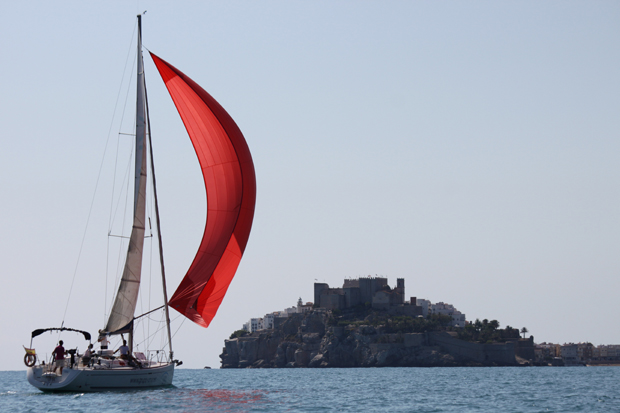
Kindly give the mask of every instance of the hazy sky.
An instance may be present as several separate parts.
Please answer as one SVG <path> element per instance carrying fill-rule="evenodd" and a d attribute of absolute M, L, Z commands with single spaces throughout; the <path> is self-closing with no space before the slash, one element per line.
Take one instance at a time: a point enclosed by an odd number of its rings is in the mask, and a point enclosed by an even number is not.
<path fill-rule="evenodd" d="M 527 327 L 538 342 L 590 341 L 596 344 L 620 344 L 618 292 L 620 288 L 620 137 L 620 3 L 612 1 L 497 2 L 493 1 L 220 1 L 60 2 L 4 2 L 1 8 L 0 123 L 1 127 L 0 186 L 2 193 L 0 256 L 2 264 L 0 364 L 1 370 L 24 370 L 22 345 L 28 345 L 32 329 L 61 325 L 73 276 L 77 271 L 64 325 L 93 332 L 103 327 L 115 274 L 106 276 L 106 254 L 110 215 L 110 178 L 103 173 L 79 264 L 78 256 L 104 149 L 114 155 L 119 127 L 111 126 L 115 106 L 123 108 L 127 86 L 121 80 L 127 58 L 133 63 L 135 14 L 148 9 L 143 21 L 144 45 L 197 81 L 225 107 L 242 129 L 254 158 L 257 178 L 257 200 L 254 224 L 244 258 L 216 318 L 207 330 L 185 321 L 173 311 L 176 355 L 188 367 L 218 366 L 224 340 L 250 318 L 295 305 L 298 298 L 311 302 L 315 279 L 337 286 L 347 277 L 383 275 L 394 285 L 398 276 L 406 279 L 406 295 L 452 303 L 470 319 L 499 319 L 501 326 Z M 205 197 L 197 161 L 180 119 L 149 57 L 146 67 L 170 292 L 174 290 L 191 263 L 204 229 Z M 38 353 L 49 355 L 58 336 L 48 335 L 34 340 Z M 85 347 L 82 340 L 66 334 L 65 341 Z M 156 307 L 144 298 L 137 312 Z"/>

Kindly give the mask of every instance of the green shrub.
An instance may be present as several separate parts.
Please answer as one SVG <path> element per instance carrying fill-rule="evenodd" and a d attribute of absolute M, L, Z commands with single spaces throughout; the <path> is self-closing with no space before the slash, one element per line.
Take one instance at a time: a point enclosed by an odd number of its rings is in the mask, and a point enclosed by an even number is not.
<path fill-rule="evenodd" d="M 245 336 L 249 333 L 248 332 L 244 330 L 237 330 L 231 334 L 230 339 L 233 339 Z"/>

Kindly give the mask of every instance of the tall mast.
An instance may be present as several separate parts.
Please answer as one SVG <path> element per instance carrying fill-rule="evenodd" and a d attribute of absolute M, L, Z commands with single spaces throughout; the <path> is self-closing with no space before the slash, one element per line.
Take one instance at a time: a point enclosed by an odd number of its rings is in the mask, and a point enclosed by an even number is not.
<path fill-rule="evenodd" d="M 111 334 L 129 333 L 129 347 L 132 348 L 133 334 L 133 324 L 135 309 L 138 298 L 141 276 L 144 240 L 145 224 L 147 167 L 146 138 L 146 115 L 143 64 L 141 49 L 141 23 L 140 16 L 138 16 L 138 39 L 137 84 L 135 144 L 135 176 L 133 222 L 125 264 L 118 290 L 107 324 L 102 333 Z"/>
<path fill-rule="evenodd" d="M 142 164 L 140 170 L 140 175 L 146 175 L 146 146 L 146 111 L 145 107 L 146 103 L 145 90 L 144 71 L 142 53 L 142 41 L 141 18 L 141 14 L 137 15 L 138 21 L 137 52 L 137 79 L 136 102 L 136 182 L 135 189 L 136 193 L 135 195 L 137 200 L 140 195 L 138 193 L 141 177 L 138 173 L 138 153 L 141 152 L 141 160 Z M 129 348 L 133 353 L 133 322 L 129 334 Z M 143 192 L 142 196 L 146 196 Z"/>
<path fill-rule="evenodd" d="M 144 92 L 146 115 L 146 126 L 148 131 L 149 149 L 153 190 L 155 212 L 160 262 L 161 270 L 164 301 L 164 306 L 166 322 L 169 350 L 169 355 L 170 361 L 172 361 L 173 355 L 168 301 L 165 273 L 163 247 L 160 224 L 160 219 L 157 194 L 154 162 L 152 140 L 150 124 L 148 101 L 146 86 L 145 81 L 143 76 Z M 138 15 L 139 47 L 139 60 L 142 61 L 141 48 L 141 15 Z"/>

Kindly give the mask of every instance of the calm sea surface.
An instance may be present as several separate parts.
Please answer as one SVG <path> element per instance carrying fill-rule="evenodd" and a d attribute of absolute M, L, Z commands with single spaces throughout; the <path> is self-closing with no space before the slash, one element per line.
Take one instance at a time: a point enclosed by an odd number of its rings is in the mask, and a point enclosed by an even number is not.
<path fill-rule="evenodd" d="M 179 412 L 219 411 L 228 412 L 261 411 L 378 411 L 401 412 L 620 412 L 620 367 L 531 368 L 399 368 L 331 369 L 223 370 L 176 370 L 173 387 L 163 389 L 121 392 L 53 394 L 42 393 L 28 384 L 25 371 L 13 372 L 0 372 L 0 411 L 5 412 L 142 412 L 146 411 Z"/>

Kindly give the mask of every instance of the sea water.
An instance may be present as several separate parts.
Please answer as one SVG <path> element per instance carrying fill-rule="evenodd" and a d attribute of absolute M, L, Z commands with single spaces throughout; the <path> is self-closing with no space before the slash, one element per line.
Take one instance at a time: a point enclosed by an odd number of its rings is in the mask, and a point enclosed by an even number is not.
<path fill-rule="evenodd" d="M 232 412 L 260 411 L 267 412 L 289 411 L 295 412 L 350 411 L 429 412 L 620 412 L 620 367 L 526 367 L 522 368 L 406 368 L 302 369 L 176 370 L 172 387 L 149 390 L 118 392 L 52 394 L 41 392 L 28 384 L 25 371 L 11 372 L 0 372 L 0 412 L 197 412 L 203 411 Z"/>

